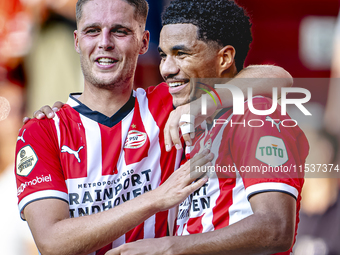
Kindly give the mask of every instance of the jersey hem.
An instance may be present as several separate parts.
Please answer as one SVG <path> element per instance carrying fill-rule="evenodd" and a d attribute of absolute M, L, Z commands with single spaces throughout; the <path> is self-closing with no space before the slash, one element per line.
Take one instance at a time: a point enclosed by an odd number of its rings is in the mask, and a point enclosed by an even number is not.
<path fill-rule="evenodd" d="M 39 191 L 29 195 L 23 198 L 20 202 L 18 206 L 19 208 L 20 216 L 22 220 L 25 220 L 23 213 L 24 208 L 29 204 L 35 201 L 41 200 L 44 199 L 52 199 L 50 198 L 58 199 L 62 200 L 68 203 L 68 195 L 64 192 L 59 191 L 55 190 L 42 190 L 44 191 Z"/>
<path fill-rule="evenodd" d="M 275 192 L 280 192 L 288 194 L 292 196 L 296 199 L 297 199 L 299 193 L 297 189 L 294 187 L 284 183 L 269 182 L 271 183 L 260 183 L 252 185 L 247 188 L 246 189 L 247 199 L 249 200 L 251 196 L 252 196 L 259 193 L 270 192 L 274 191 Z"/>

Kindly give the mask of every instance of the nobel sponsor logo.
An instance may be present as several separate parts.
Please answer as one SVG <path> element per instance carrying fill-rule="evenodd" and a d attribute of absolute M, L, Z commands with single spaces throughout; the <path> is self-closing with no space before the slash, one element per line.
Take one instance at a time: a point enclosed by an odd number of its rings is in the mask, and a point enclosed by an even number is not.
<path fill-rule="evenodd" d="M 128 132 L 127 138 L 125 142 L 125 146 L 123 147 L 127 148 L 134 149 L 142 147 L 145 143 L 147 139 L 147 135 L 144 133 L 136 130 L 132 130 Z"/>
<path fill-rule="evenodd" d="M 33 179 L 32 180 L 21 184 L 17 191 L 17 195 L 19 196 L 20 194 L 24 192 L 25 188 L 29 186 L 35 186 L 35 185 L 47 182 L 51 182 L 52 180 L 51 175 L 45 176 L 43 175 L 39 176 L 41 177 L 37 176 Z"/>
<path fill-rule="evenodd" d="M 28 176 L 31 172 L 35 166 L 38 160 L 38 158 L 35 152 L 31 146 L 29 145 L 28 145 L 24 147 L 18 152 L 16 160 L 16 171 L 17 175 L 22 176 Z"/>

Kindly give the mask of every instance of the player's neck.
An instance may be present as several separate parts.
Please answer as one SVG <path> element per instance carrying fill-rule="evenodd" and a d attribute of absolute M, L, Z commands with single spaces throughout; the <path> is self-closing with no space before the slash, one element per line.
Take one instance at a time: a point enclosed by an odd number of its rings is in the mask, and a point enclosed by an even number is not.
<path fill-rule="evenodd" d="M 132 85 L 113 89 L 103 89 L 97 88 L 93 86 L 88 86 L 87 87 L 85 83 L 84 91 L 78 100 L 94 111 L 97 111 L 109 117 L 113 116 L 117 111 L 127 103 L 131 95 L 132 91 Z"/>

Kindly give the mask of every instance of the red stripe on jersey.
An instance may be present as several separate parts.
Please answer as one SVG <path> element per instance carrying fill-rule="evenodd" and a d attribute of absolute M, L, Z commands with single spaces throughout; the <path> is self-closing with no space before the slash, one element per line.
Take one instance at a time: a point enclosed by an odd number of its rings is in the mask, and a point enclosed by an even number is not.
<path fill-rule="evenodd" d="M 108 175 L 117 174 L 118 172 L 117 168 L 117 164 L 120 154 L 116 152 L 120 151 L 122 145 L 121 144 L 121 123 L 117 123 L 116 125 L 111 128 L 104 125 L 100 124 L 99 125 L 101 131 L 102 145 L 102 175 Z M 111 155 L 109 156 L 104 156 L 106 155 Z"/>
<path fill-rule="evenodd" d="M 105 253 L 113 248 L 112 245 L 112 243 L 109 244 L 97 251 L 96 250 L 96 255 L 104 255 Z"/>
<path fill-rule="evenodd" d="M 168 211 L 162 211 L 164 212 L 160 212 L 155 215 L 156 219 L 155 224 L 155 238 L 165 236 L 167 235 L 167 229 L 163 227 L 163 226 L 167 224 Z"/>
<path fill-rule="evenodd" d="M 65 179 L 73 179 L 78 178 L 87 177 L 87 151 L 85 129 L 82 123 L 79 113 L 73 110 L 69 105 L 64 105 L 65 111 L 58 111 L 57 113 L 60 119 L 59 127 L 60 127 L 60 138 L 61 143 L 60 146 L 61 150 L 60 157 L 62 165 L 63 170 L 66 174 Z M 77 153 L 80 160 L 80 163 L 75 156 L 67 152 L 68 148 L 64 147 L 64 151 L 62 146 L 66 146 Z M 70 136 L 70 132 L 72 134 L 78 134 L 74 136 Z M 72 118 L 66 117 L 68 116 L 72 116 Z"/>
<path fill-rule="evenodd" d="M 230 187 L 235 187 L 236 182 L 236 178 L 231 178 L 227 179 L 219 179 L 219 184 L 221 188 L 221 191 L 219 196 L 216 201 L 216 206 L 212 209 L 213 213 L 213 217 L 212 222 L 213 225 L 215 230 L 220 229 L 229 225 L 229 218 L 230 220 L 229 209 L 230 207 L 233 203 L 233 188 L 227 190 L 223 192 L 223 188 L 227 181 L 228 182 L 229 182 Z"/>
<path fill-rule="evenodd" d="M 144 223 L 143 223 L 139 225 L 125 234 L 125 241 L 126 243 L 131 242 L 145 238 L 144 237 Z"/>
<path fill-rule="evenodd" d="M 187 225 L 187 231 L 191 234 L 202 233 L 203 230 L 202 219 L 204 215 L 198 217 L 192 218 L 189 219 Z"/>
<path fill-rule="evenodd" d="M 147 95 L 149 102 L 149 109 L 153 116 L 159 116 L 155 120 L 162 133 L 166 123 L 169 116 L 169 113 L 173 110 L 172 97 L 169 91 L 168 85 L 166 83 L 162 83 L 155 87 L 149 87 L 147 90 Z M 160 162 L 161 166 L 168 165 L 170 169 L 174 169 L 176 162 L 176 149 L 173 147 L 170 153 L 165 151 L 164 135 L 161 133 L 159 135 L 159 140 L 160 148 L 162 151 Z M 162 170 L 161 183 L 163 183 L 171 174 L 170 170 L 166 173 Z M 171 157 L 169 156 L 171 152 Z"/>

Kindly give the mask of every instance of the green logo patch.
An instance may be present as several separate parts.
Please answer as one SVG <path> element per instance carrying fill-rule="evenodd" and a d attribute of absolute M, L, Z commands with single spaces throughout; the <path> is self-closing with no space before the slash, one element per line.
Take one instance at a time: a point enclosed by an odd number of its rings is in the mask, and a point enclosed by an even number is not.
<path fill-rule="evenodd" d="M 259 141 L 256 149 L 256 153 L 255 157 L 262 162 L 274 167 L 282 165 L 288 161 L 288 156 L 286 147 L 283 140 L 280 138 L 272 136 L 262 136 Z"/>

